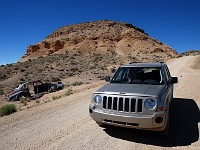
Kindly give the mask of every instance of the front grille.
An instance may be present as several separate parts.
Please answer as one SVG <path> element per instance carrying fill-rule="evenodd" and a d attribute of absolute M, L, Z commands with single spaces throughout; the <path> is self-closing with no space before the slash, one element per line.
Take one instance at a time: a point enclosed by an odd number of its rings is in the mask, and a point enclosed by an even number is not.
<path fill-rule="evenodd" d="M 115 97 L 107 96 L 103 96 L 103 108 L 107 110 L 111 110 L 125 112 L 142 112 L 142 107 L 143 99 L 130 98 L 124 97 Z"/>

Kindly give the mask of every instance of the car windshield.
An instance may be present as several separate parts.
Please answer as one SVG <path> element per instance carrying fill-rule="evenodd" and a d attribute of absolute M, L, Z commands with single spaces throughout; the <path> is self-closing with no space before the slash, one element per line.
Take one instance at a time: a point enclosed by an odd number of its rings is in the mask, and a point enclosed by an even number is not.
<path fill-rule="evenodd" d="M 163 84 L 163 76 L 161 70 L 161 68 L 157 67 L 122 67 L 118 69 L 111 81 L 111 83 L 116 83 L 133 84 L 154 84 L 156 85 Z"/>

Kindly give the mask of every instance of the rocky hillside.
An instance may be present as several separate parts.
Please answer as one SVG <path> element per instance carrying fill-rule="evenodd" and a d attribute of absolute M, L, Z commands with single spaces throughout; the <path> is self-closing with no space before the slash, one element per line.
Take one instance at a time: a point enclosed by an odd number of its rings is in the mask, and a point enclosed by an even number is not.
<path fill-rule="evenodd" d="M 200 55 L 200 50 L 188 50 L 180 54 L 182 56 L 193 56 Z"/>
<path fill-rule="evenodd" d="M 131 24 L 127 23 L 112 21 L 105 20 L 101 21 L 88 22 L 77 24 L 64 26 L 53 32 L 49 35 L 42 41 L 33 45 L 28 46 L 26 54 L 18 62 L 22 62 L 42 56 L 47 56 L 51 54 L 62 54 L 68 52 L 77 52 L 84 55 L 90 55 L 94 53 L 105 53 L 108 51 L 112 51 L 123 57 L 129 56 L 133 57 L 137 57 L 139 61 L 145 61 L 149 55 L 155 55 L 164 59 L 170 58 L 178 55 L 177 52 L 165 44 L 157 40 L 150 37 L 144 30 L 137 27 Z"/>

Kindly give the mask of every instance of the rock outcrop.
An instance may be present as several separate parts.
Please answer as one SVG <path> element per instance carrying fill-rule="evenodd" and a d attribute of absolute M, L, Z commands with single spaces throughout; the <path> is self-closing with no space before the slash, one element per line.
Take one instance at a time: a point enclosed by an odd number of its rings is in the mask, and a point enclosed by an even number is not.
<path fill-rule="evenodd" d="M 178 55 L 176 51 L 170 47 L 163 43 L 157 40 L 150 37 L 144 30 L 132 25 L 132 24 L 120 22 L 105 20 L 100 21 L 88 22 L 83 23 L 65 26 L 62 27 L 53 32 L 49 35 L 42 41 L 33 45 L 28 46 L 26 54 L 20 59 L 20 62 L 27 61 L 25 60 L 37 58 L 41 56 L 46 56 L 50 54 L 63 53 L 77 51 L 85 55 L 98 52 L 99 53 L 103 53 L 107 51 L 113 51 L 120 55 L 125 56 L 129 55 L 130 56 L 135 56 L 138 54 L 155 54 L 163 56 L 163 57 L 168 56 L 173 57 Z"/>

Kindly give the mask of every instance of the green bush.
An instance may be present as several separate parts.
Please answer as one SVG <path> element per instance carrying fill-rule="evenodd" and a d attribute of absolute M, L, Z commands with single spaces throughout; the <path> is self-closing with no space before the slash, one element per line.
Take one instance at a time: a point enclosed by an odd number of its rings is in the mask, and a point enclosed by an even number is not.
<path fill-rule="evenodd" d="M 0 115 L 1 117 L 7 115 L 11 114 L 17 111 L 15 105 L 13 104 L 7 104 L 9 105 L 2 106 L 0 109 Z"/>

